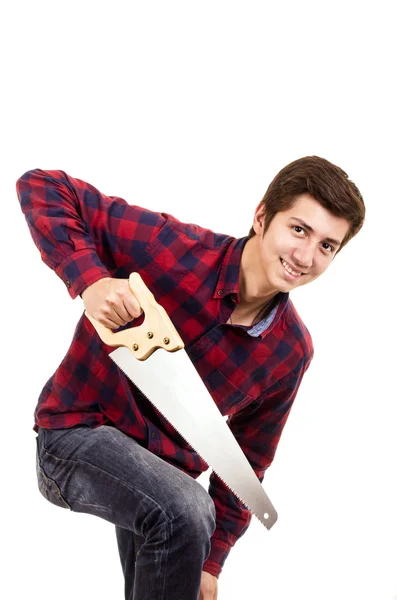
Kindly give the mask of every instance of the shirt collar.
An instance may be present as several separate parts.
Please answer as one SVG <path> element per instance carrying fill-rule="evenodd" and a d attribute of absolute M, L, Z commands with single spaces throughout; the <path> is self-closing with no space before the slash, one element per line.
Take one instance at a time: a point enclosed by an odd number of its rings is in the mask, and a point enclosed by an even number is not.
<path fill-rule="evenodd" d="M 213 298 L 220 299 L 230 295 L 235 303 L 239 303 L 239 271 L 243 250 L 245 245 L 248 240 L 248 236 L 240 238 L 234 238 L 227 248 L 225 255 L 222 261 L 218 279 L 214 292 Z M 264 336 L 271 325 L 277 322 L 286 308 L 289 300 L 289 293 L 278 292 L 278 302 L 267 316 L 254 326 L 248 330 L 249 334 L 255 337 Z"/>
<path fill-rule="evenodd" d="M 256 324 L 247 331 L 251 336 L 256 337 L 264 337 L 270 328 L 272 324 L 276 324 L 285 310 L 287 306 L 289 299 L 289 293 L 278 292 L 278 301 L 269 314 Z"/>

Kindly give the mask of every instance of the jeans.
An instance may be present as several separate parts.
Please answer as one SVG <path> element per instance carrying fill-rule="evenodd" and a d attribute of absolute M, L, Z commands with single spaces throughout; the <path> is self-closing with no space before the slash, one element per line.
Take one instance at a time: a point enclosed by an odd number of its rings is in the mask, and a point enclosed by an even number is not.
<path fill-rule="evenodd" d="M 194 479 L 141 446 L 137 442 L 114 427 L 104 425 L 96 428 L 82 426 L 59 430 L 39 429 L 37 440 L 37 473 L 39 489 L 45 498 L 55 505 L 75 511 L 96 515 L 116 525 L 116 536 L 125 583 L 125 600 L 197 600 L 199 596 L 202 567 L 210 551 L 210 539 L 215 529 L 215 505 L 206 490 Z"/>

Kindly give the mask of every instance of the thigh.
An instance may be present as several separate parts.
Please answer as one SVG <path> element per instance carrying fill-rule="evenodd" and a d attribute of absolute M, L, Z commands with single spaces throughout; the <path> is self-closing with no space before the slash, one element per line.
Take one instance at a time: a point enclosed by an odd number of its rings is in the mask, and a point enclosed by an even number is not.
<path fill-rule="evenodd" d="M 145 535 L 146 529 L 150 526 L 148 515 L 153 519 L 164 519 L 173 520 L 182 514 L 208 511 L 214 513 L 214 506 L 212 500 L 201 484 L 141 446 L 133 439 L 115 428 L 103 425 L 97 428 L 79 427 L 61 430 L 39 430 L 38 443 L 39 467 L 49 483 L 59 490 L 60 505 L 63 503 L 73 511 L 93 514 L 140 535 Z"/>

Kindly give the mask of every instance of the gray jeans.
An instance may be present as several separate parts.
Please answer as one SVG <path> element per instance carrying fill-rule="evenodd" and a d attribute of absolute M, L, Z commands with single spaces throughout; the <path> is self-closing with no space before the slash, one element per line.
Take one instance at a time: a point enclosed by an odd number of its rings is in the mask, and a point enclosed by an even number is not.
<path fill-rule="evenodd" d="M 113 427 L 105 426 L 94 428 L 81 426 L 62 430 L 39 429 L 37 440 L 37 473 L 40 492 L 53 504 L 77 512 L 92 514 L 115 524 L 118 547 L 125 580 L 125 600 L 198 600 L 202 567 L 210 551 L 210 539 L 215 529 L 215 509 L 213 501 L 201 484 L 141 446 L 134 440 Z"/>

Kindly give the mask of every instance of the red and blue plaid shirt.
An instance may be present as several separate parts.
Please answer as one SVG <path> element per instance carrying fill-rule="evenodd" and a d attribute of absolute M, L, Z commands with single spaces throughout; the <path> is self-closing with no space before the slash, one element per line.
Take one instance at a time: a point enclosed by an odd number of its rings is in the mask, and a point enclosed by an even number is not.
<path fill-rule="evenodd" d="M 274 457 L 278 442 L 303 376 L 313 356 L 312 340 L 287 293 L 278 293 L 273 310 L 254 327 L 226 324 L 239 298 L 239 266 L 246 239 L 216 233 L 196 225 L 183 223 L 169 214 L 155 212 L 129 204 L 123 198 L 104 195 L 91 185 L 62 171 L 34 169 L 25 173 L 17 182 L 17 193 L 33 239 L 41 254 L 42 259 L 63 281 L 71 297 L 76 298 L 90 285 L 104 277 L 128 278 L 131 272 L 138 271 L 158 302 L 164 307 L 182 338 L 187 352 L 217 405 L 261 482 Z M 114 349 L 103 344 L 84 312 L 77 325 L 72 342 L 64 359 L 43 388 L 36 407 L 34 428 L 69 428 L 82 423 L 94 427 L 104 424 L 113 425 L 174 466 L 196 478 L 209 467 L 118 368 L 108 355 Z M 204 570 L 218 577 L 231 548 L 247 529 L 252 515 L 212 471 L 208 491 L 216 505 L 217 524 Z"/>

